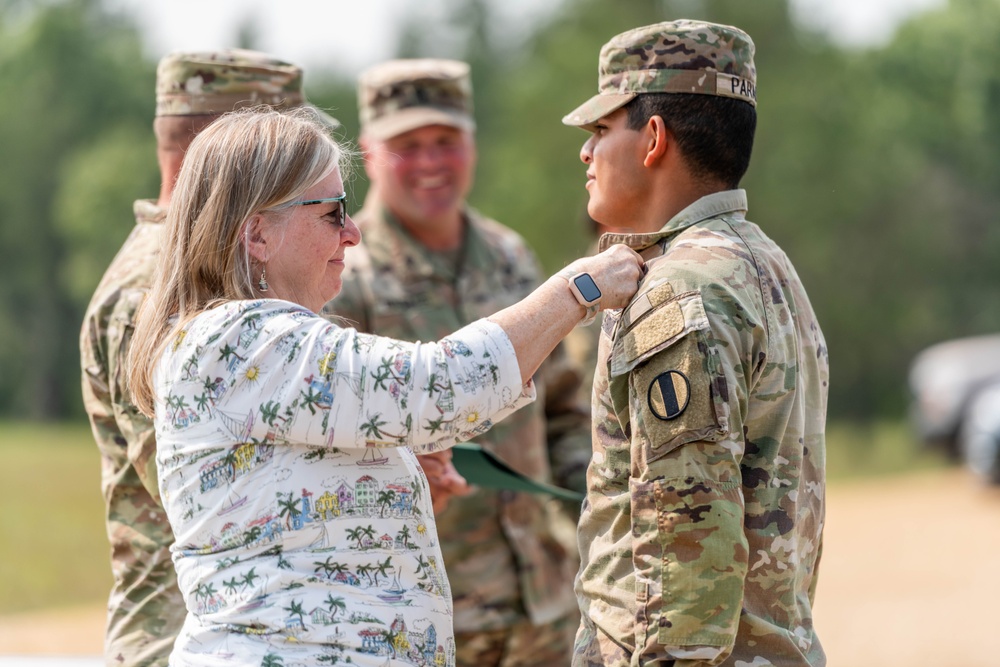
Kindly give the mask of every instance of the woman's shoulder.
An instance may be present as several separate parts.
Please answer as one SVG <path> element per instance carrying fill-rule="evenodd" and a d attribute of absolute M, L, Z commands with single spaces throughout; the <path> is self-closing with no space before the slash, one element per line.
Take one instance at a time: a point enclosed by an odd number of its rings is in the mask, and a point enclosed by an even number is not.
<path fill-rule="evenodd" d="M 228 339 L 238 339 L 241 348 L 259 339 L 261 333 L 279 334 L 305 326 L 330 326 L 328 321 L 304 307 L 291 302 L 275 299 L 257 299 L 227 301 L 199 313 L 180 329 L 174 345 L 174 350 L 215 343 L 221 343 Z"/>
<path fill-rule="evenodd" d="M 288 301 L 277 299 L 257 299 L 253 300 L 235 300 L 223 302 L 200 313 L 191 320 L 191 326 L 202 326 L 210 324 L 214 326 L 225 328 L 237 323 L 251 319 L 255 320 L 286 319 L 293 321 L 300 321 L 314 319 L 320 319 L 318 315 L 303 306 Z"/>

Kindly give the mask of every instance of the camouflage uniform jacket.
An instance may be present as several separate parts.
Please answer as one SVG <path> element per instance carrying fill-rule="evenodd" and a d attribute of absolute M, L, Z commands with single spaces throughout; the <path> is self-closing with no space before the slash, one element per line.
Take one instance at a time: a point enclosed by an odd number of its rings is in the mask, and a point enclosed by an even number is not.
<path fill-rule="evenodd" d="M 524 298 L 540 283 L 537 260 L 517 233 L 470 210 L 466 212 L 466 233 L 458 269 L 435 256 L 406 233 L 398 222 L 371 196 L 355 219 L 363 232 L 363 244 L 347 253 L 343 290 L 329 307 L 361 330 L 406 340 L 435 340 L 480 317 L 487 316 Z M 472 632 L 506 627 L 526 617 L 538 625 L 576 612 L 571 582 L 578 563 L 570 519 L 564 502 L 526 493 L 480 489 L 470 496 L 454 499 L 436 520 L 455 602 L 455 631 Z M 580 375 L 571 371 L 564 351 L 536 379 L 539 400 L 493 428 L 475 442 L 493 451 L 521 473 L 539 480 L 571 485 L 574 470 L 580 492 L 590 454 L 589 416 L 574 397 Z"/>
<path fill-rule="evenodd" d="M 102 487 L 107 509 L 106 519 L 114 582 L 110 597 L 105 653 L 108 664 L 124 667 L 146 665 L 164 666 L 184 618 L 184 608 L 168 549 L 174 538 L 158 498 L 153 423 L 132 407 L 125 397 L 124 365 L 136 310 L 148 288 L 162 237 L 165 212 L 151 201 L 141 200 L 133 204 L 137 224 L 101 280 L 86 313 L 80 340 L 83 399 L 102 458 Z"/>
<path fill-rule="evenodd" d="M 607 234 L 600 245 L 625 242 L 647 258 L 648 273 L 628 308 L 608 312 L 603 321 L 594 392 L 594 456 L 587 473 L 588 490 L 578 533 L 583 562 L 575 585 L 585 621 L 577 639 L 575 665 L 637 666 L 676 659 L 676 665 L 823 665 L 826 659 L 813 627 L 813 605 L 825 510 L 825 423 L 828 383 L 828 357 L 824 339 L 803 287 L 786 255 L 754 224 L 745 219 L 746 193 L 737 189 L 704 197 L 675 216 L 656 234 Z"/>

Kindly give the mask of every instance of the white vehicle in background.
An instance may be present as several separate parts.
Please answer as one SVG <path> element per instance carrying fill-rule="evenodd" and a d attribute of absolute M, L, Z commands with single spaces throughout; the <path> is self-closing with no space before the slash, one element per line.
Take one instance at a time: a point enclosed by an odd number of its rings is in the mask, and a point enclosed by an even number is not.
<path fill-rule="evenodd" d="M 991 483 L 1000 484 L 1000 334 L 951 340 L 931 346 L 918 354 L 911 365 L 909 383 L 912 396 L 911 416 L 920 438 L 929 445 L 943 448 L 953 460 L 964 462 L 977 476 Z"/>

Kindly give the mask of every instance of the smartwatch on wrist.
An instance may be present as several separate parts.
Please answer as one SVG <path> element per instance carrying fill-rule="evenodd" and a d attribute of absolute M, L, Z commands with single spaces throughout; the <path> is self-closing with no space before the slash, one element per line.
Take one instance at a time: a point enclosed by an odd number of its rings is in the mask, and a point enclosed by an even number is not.
<path fill-rule="evenodd" d="M 586 317 L 576 326 L 584 326 L 593 322 L 600 309 L 601 291 L 589 273 L 583 272 L 575 273 L 568 269 L 557 274 L 568 281 L 570 290 L 579 303 L 587 309 Z"/>

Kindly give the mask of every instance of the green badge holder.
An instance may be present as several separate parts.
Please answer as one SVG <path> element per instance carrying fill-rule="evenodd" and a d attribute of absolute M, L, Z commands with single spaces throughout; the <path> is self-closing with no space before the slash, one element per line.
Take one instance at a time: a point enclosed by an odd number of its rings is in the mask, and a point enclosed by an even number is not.
<path fill-rule="evenodd" d="M 553 485 L 536 481 L 521 474 L 491 452 L 474 443 L 463 443 L 453 447 L 453 464 L 458 471 L 470 484 L 485 488 L 500 489 L 539 494 L 547 494 L 563 500 L 581 502 L 585 496 L 581 493 Z"/>

